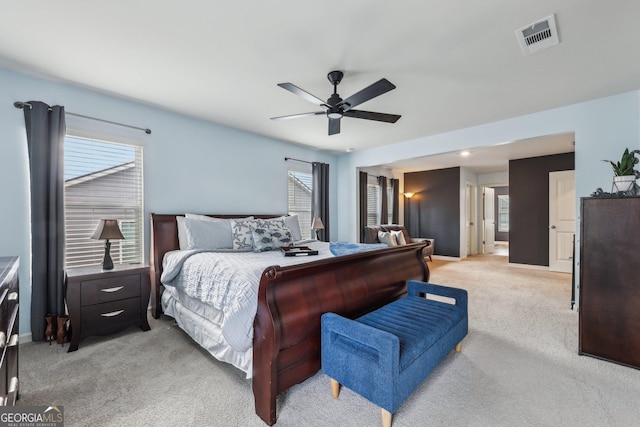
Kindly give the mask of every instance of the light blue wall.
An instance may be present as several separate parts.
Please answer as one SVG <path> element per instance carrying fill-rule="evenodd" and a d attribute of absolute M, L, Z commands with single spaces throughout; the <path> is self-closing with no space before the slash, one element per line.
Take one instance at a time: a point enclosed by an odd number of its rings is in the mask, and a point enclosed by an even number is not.
<path fill-rule="evenodd" d="M 322 161 L 330 164 L 332 236 L 336 236 L 338 179 L 335 155 L 263 137 L 88 90 L 28 76 L 0 68 L 0 239 L 0 256 L 19 255 L 22 263 L 20 268 L 21 286 L 20 334 L 30 333 L 30 244 L 28 158 L 23 112 L 12 105 L 16 101 L 36 100 L 65 106 L 66 111 L 152 129 L 152 134 L 145 138 L 144 155 L 145 219 L 150 212 L 167 213 L 195 212 L 240 213 L 281 213 L 287 210 L 287 170 L 289 163 L 284 161 L 284 156 L 310 161 Z M 149 231 L 146 219 L 145 232 L 145 258 L 148 253 Z"/>
<path fill-rule="evenodd" d="M 338 237 L 343 240 L 354 240 L 357 236 L 357 200 L 355 196 L 357 187 L 356 168 L 384 164 L 398 160 L 503 143 L 559 133 L 575 132 L 576 212 L 579 212 L 579 198 L 589 196 L 598 186 L 610 192 L 612 171 L 601 159 L 618 160 L 625 148 L 640 149 L 640 90 L 618 95 L 473 127 L 345 155 L 338 159 L 339 176 L 342 184 L 339 189 L 338 202 L 341 207 Z M 580 223 L 578 219 L 576 230 L 576 260 L 579 260 L 579 235 Z"/>

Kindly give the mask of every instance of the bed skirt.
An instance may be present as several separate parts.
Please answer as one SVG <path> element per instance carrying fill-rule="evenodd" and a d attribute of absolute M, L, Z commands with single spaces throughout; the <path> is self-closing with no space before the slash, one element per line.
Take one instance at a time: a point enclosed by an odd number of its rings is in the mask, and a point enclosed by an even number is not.
<path fill-rule="evenodd" d="M 235 351 L 225 340 L 220 327 L 216 320 L 223 315 L 219 311 L 170 287 L 166 287 L 161 299 L 162 308 L 165 314 L 174 318 L 179 327 L 215 358 L 223 362 L 229 363 L 246 373 L 246 379 L 252 378 L 252 367 L 253 351 L 252 346 L 244 352 Z"/>

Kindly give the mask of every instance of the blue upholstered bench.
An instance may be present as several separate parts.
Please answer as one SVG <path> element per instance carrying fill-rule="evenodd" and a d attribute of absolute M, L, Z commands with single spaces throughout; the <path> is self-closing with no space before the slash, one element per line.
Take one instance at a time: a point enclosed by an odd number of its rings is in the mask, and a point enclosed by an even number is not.
<path fill-rule="evenodd" d="M 340 383 L 382 408 L 382 426 L 391 427 L 392 415 L 418 386 L 454 348 L 458 353 L 461 349 L 461 341 L 468 332 L 467 294 L 465 290 L 416 281 L 409 281 L 407 296 L 354 320 L 348 319 L 333 313 L 327 313 L 322 316 L 321 351 L 323 372 L 331 378 L 332 396 L 338 398 Z M 447 297 L 436 300 L 424 298 L 426 294 Z M 449 302 L 453 298 L 454 304 Z"/>

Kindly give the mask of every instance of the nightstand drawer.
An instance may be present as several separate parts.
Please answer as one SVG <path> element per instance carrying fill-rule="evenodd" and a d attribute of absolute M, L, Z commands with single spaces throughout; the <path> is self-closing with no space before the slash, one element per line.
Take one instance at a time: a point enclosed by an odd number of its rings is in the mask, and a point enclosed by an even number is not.
<path fill-rule="evenodd" d="M 81 305 L 83 306 L 125 299 L 133 297 L 140 296 L 140 274 L 127 275 L 90 280 L 82 281 L 81 286 Z"/>
<path fill-rule="evenodd" d="M 112 333 L 129 326 L 140 324 L 140 298 L 136 297 L 117 301 L 87 306 L 81 308 L 81 326 L 83 334 L 92 335 L 104 335 Z"/>

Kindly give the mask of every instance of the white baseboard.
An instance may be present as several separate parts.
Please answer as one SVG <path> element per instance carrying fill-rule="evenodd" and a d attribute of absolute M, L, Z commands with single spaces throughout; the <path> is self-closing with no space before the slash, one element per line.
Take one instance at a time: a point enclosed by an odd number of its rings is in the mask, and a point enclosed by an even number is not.
<path fill-rule="evenodd" d="M 547 266 L 532 265 L 515 263 L 508 263 L 509 268 L 510 267 L 514 267 L 519 268 L 536 270 L 545 271 L 549 271 L 549 267 Z"/>
<path fill-rule="evenodd" d="M 461 259 L 460 257 L 456 257 L 437 255 L 432 255 L 432 258 L 439 260 L 448 261 L 461 261 Z"/>
<path fill-rule="evenodd" d="M 31 332 L 26 332 L 28 333 L 20 334 L 19 337 L 19 343 L 25 343 L 32 342 L 32 336 Z"/>

